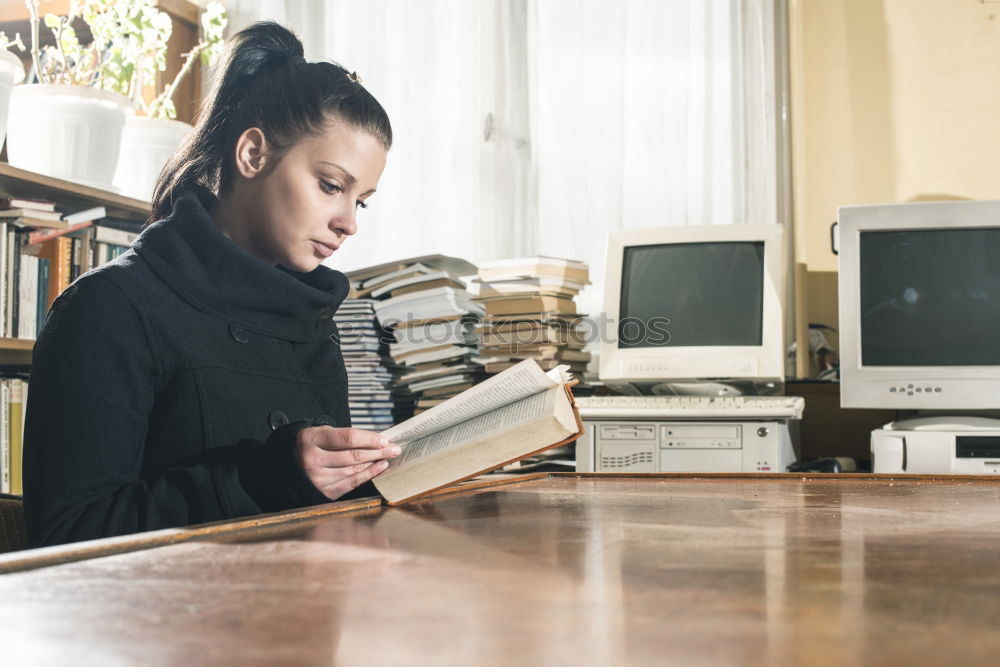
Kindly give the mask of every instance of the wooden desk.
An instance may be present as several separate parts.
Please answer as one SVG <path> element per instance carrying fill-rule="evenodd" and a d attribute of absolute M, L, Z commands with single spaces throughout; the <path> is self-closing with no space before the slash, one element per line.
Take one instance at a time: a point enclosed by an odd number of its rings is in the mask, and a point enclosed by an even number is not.
<path fill-rule="evenodd" d="M 578 664 L 995 664 L 1000 647 L 1000 478 L 903 478 L 733 475 L 596 477 L 566 474 L 526 476 L 435 497 L 405 508 L 385 508 L 372 501 L 336 504 L 257 519 L 14 554 L 0 558 L 0 568 L 34 568 L 0 575 L 0 651 L 4 664 L 295 664 L 381 665 Z"/>

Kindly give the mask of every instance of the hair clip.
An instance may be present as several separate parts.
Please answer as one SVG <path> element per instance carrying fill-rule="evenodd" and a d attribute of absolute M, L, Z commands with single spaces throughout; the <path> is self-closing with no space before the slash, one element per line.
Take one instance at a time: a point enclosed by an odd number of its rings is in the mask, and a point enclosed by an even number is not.
<path fill-rule="evenodd" d="M 360 76 L 355 72 L 350 72 L 347 76 L 350 80 L 354 82 L 354 83 L 361 84 L 362 80 Z"/>

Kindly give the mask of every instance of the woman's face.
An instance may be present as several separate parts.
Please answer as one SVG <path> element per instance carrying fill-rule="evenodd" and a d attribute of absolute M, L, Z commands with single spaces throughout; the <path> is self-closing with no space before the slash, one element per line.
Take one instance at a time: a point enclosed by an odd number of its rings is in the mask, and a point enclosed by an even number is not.
<path fill-rule="evenodd" d="M 238 219 L 229 219 L 223 231 L 236 243 L 267 263 L 305 272 L 312 271 L 336 250 L 357 228 L 357 213 L 375 190 L 386 163 L 386 151 L 380 141 L 368 133 L 339 122 L 331 125 L 322 135 L 302 139 L 285 153 L 277 163 L 267 161 L 266 139 L 256 130 L 248 130 L 237 144 L 237 160 L 248 159 L 238 170 L 253 164 L 254 131 L 263 157 L 259 172 L 244 172 L 233 201 Z M 251 143 L 248 148 L 243 142 L 244 138 Z"/>

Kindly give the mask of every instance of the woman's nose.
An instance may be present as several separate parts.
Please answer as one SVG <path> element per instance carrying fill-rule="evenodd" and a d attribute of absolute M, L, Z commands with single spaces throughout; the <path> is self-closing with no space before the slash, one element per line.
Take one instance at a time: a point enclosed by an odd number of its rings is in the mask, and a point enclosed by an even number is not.
<path fill-rule="evenodd" d="M 356 211 L 353 207 L 344 214 L 334 218 L 331 225 L 332 229 L 339 234 L 346 235 L 353 235 L 356 231 Z"/>

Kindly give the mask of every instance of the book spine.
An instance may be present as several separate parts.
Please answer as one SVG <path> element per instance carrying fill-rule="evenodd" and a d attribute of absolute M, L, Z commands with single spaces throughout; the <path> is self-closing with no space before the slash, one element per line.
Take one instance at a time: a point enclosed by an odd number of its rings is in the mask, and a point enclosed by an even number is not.
<path fill-rule="evenodd" d="M 18 322 L 17 337 L 23 339 L 30 338 L 30 301 L 31 257 L 20 253 L 19 259 L 20 263 L 18 275 Z"/>
<path fill-rule="evenodd" d="M 95 226 L 95 236 L 97 240 L 112 245 L 130 247 L 134 240 L 135 240 L 139 234 L 123 230 L 111 228 L 101 225 Z"/>
<path fill-rule="evenodd" d="M 22 477 L 22 465 L 23 443 L 24 392 L 26 383 L 22 379 L 14 378 L 10 382 L 9 432 L 10 470 L 10 493 L 21 496 L 23 492 Z"/>
<path fill-rule="evenodd" d="M 55 211 L 55 203 L 50 201 L 20 198 L 14 197 L 4 197 L 0 199 L 0 209 L 22 208 L 35 210 L 48 211 Z"/>
<path fill-rule="evenodd" d="M 81 238 L 77 237 L 73 237 L 71 240 L 71 259 L 69 281 L 70 285 L 79 277 L 81 269 L 81 257 L 83 249 L 83 242 Z"/>
<path fill-rule="evenodd" d="M 61 216 L 61 219 L 70 224 L 86 221 L 94 221 L 106 216 L 106 210 L 104 206 L 97 206 L 78 212 Z"/>
<path fill-rule="evenodd" d="M 0 492 L 9 494 L 11 490 L 10 481 L 10 467 L 11 457 L 9 435 L 9 408 L 8 379 L 0 379 L 0 465 L 2 469 L 0 473 Z"/>
<path fill-rule="evenodd" d="M 26 415 L 29 390 L 29 380 L 20 380 L 22 388 L 21 421 L 21 454 L 19 458 L 19 463 L 21 472 L 20 476 L 21 490 L 23 496 L 23 458 L 24 426 L 26 423 Z"/>
<path fill-rule="evenodd" d="M 3 336 L 9 338 L 15 337 L 15 332 L 13 324 L 13 307 L 15 300 L 14 260 L 15 238 L 16 229 L 8 224 L 6 231 L 6 245 L 5 249 L 6 263 L 4 277 L 5 321 Z"/>
<path fill-rule="evenodd" d="M 58 279 L 50 293 L 52 300 L 59 296 L 70 284 L 72 239 L 68 237 L 62 237 L 56 240 L 59 244 L 57 260 L 59 268 Z"/>
<path fill-rule="evenodd" d="M 78 277 L 88 272 L 93 267 L 93 253 L 94 249 L 93 236 L 93 228 L 87 228 L 74 237 L 79 238 L 80 242 L 79 266 Z"/>
<path fill-rule="evenodd" d="M 48 299 L 50 262 L 49 258 L 38 258 L 39 267 L 38 276 L 38 287 L 36 299 L 37 305 L 37 324 L 35 336 L 36 338 L 40 332 L 46 316 Z"/>
<path fill-rule="evenodd" d="M 7 266 L 8 258 L 7 254 L 8 238 L 8 226 L 4 223 L 0 223 L 0 337 L 7 337 Z"/>
<path fill-rule="evenodd" d="M 15 231 L 11 236 L 10 240 L 12 247 L 12 258 L 11 283 L 9 293 L 9 297 L 12 303 L 11 314 L 11 336 L 17 338 L 21 337 L 20 332 L 21 273 L 21 265 L 22 255 L 20 251 L 20 245 L 21 235 Z"/>
<path fill-rule="evenodd" d="M 25 255 L 21 260 L 25 260 L 26 270 L 23 274 L 25 278 L 25 300 L 22 307 L 22 312 L 25 316 L 25 338 L 32 339 L 36 337 L 37 328 L 39 261 L 37 257 Z"/>

